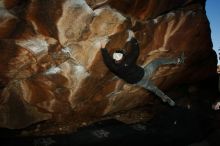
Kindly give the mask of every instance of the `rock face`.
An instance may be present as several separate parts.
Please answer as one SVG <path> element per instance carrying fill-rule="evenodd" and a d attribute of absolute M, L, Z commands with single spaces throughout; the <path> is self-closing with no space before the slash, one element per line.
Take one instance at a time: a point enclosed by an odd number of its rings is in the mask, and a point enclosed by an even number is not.
<path fill-rule="evenodd" d="M 146 0 L 135 0 L 131 1 L 127 0 L 64 0 L 0 0 L 0 84 L 0 127 L 4 127 L 12 129 L 23 128 L 40 121 L 60 118 L 61 120 L 68 116 L 75 114 L 86 116 L 99 117 L 111 113 L 143 105 L 152 101 L 153 94 L 141 88 L 124 83 L 121 94 L 113 95 L 111 94 L 120 80 L 111 73 L 104 64 L 100 52 L 100 47 L 99 42 L 103 40 L 107 42 L 106 46 L 110 52 L 118 48 L 130 49 L 126 46 L 126 41 L 129 36 L 129 30 L 133 31 L 140 45 L 141 51 L 138 60 L 138 65 L 144 65 L 157 58 L 162 57 L 177 57 L 181 52 L 185 51 L 186 60 L 184 65 L 176 65 L 162 66 L 158 70 L 152 77 L 155 84 L 163 90 L 167 90 L 171 87 L 179 84 L 195 82 L 207 78 L 216 72 L 216 62 L 214 53 L 211 48 L 212 48 L 209 25 L 204 8 L 205 4 L 205 0 L 168 0 L 164 1 Z"/>

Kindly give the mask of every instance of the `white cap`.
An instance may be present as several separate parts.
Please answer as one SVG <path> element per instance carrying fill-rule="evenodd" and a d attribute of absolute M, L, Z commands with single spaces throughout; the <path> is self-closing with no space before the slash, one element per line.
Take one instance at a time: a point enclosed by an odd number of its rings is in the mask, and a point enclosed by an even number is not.
<path fill-rule="evenodd" d="M 113 53 L 113 59 L 117 61 L 121 60 L 123 58 L 123 54 L 121 53 L 115 53 L 117 52 Z"/>
<path fill-rule="evenodd" d="M 220 108 L 220 102 L 217 102 L 213 104 L 212 107 L 213 110 L 219 110 Z"/>

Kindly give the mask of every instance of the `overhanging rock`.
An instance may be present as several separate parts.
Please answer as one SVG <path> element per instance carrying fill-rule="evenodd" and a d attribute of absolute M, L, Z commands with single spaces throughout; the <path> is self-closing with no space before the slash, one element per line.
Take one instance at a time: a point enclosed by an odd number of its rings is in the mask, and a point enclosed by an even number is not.
<path fill-rule="evenodd" d="M 183 51 L 187 58 L 184 65 L 170 66 L 166 66 L 162 67 L 154 74 L 152 78 L 156 85 L 162 89 L 168 89 L 172 86 L 184 83 L 195 82 L 207 78 L 215 72 L 215 65 L 216 61 L 212 47 L 209 24 L 204 8 L 204 0 L 197 1 L 185 0 L 173 0 L 161 1 L 147 0 L 122 1 L 112 0 L 42 0 L 22 0 L 16 1 L 4 0 L 0 2 L 0 24 L 0 85 L 1 89 L 0 106 L 0 127 L 5 127 L 13 129 L 23 128 L 29 125 L 43 120 L 60 118 L 64 119 L 74 113 L 79 115 L 99 117 L 111 113 L 143 105 L 152 101 L 152 95 L 147 91 L 138 87 L 124 83 L 121 94 L 111 95 L 120 80 L 110 73 L 104 64 L 100 52 L 100 48 L 99 44 L 100 40 L 108 40 L 107 47 L 111 53 L 115 49 L 125 47 L 126 41 L 129 36 L 129 30 L 133 30 L 142 50 L 138 59 L 138 64 L 143 65 L 148 63 L 152 60 L 161 57 L 176 57 Z"/>

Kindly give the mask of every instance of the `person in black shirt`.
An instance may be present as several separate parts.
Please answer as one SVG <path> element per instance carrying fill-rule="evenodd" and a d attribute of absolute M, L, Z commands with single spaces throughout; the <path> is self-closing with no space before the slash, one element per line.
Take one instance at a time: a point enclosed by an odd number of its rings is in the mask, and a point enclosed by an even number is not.
<path fill-rule="evenodd" d="M 129 40 L 128 44 L 129 43 L 131 47 L 131 51 L 128 53 L 124 50 L 118 50 L 113 53 L 113 57 L 110 56 L 107 49 L 102 47 L 102 44 L 101 47 L 101 51 L 103 58 L 105 64 L 109 69 L 112 72 L 117 76 L 122 79 L 126 82 L 130 84 L 134 84 L 142 87 L 154 93 L 161 98 L 164 102 L 168 102 L 170 106 L 174 106 L 175 102 L 154 85 L 150 79 L 151 76 L 160 65 L 175 64 L 179 64 L 184 63 L 184 54 L 183 54 L 179 57 L 174 59 L 164 58 L 154 60 L 145 66 L 143 67 L 137 65 L 136 62 L 138 58 L 139 54 L 139 46 L 137 40 L 133 37 Z"/>

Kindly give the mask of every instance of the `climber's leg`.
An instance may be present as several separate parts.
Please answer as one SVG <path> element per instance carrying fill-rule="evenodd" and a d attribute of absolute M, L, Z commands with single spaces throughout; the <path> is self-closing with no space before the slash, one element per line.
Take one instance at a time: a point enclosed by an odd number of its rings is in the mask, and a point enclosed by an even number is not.
<path fill-rule="evenodd" d="M 175 104 L 175 102 L 163 92 L 150 81 L 147 81 L 147 83 L 146 81 L 144 85 L 142 81 L 142 84 L 141 82 L 136 85 L 138 85 L 152 92 L 162 99 L 163 102 L 169 102 L 167 103 L 171 106 L 174 106 Z"/>
<path fill-rule="evenodd" d="M 143 67 L 145 71 L 148 75 L 149 76 L 151 76 L 155 70 L 157 70 L 159 66 L 163 65 L 176 64 L 180 64 L 184 63 L 184 58 L 185 60 L 184 53 L 182 53 L 179 57 L 175 58 L 162 58 L 156 59 L 150 62 L 150 63 Z"/>

